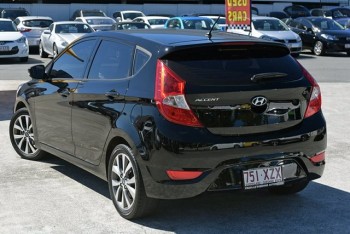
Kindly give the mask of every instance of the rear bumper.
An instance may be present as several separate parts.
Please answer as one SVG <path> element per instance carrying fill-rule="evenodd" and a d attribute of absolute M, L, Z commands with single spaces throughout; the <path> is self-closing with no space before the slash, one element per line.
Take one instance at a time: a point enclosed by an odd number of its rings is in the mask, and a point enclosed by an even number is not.
<path fill-rule="evenodd" d="M 327 142 L 325 121 L 321 112 L 305 120 L 300 125 L 286 131 L 282 134 L 272 133 L 250 137 L 214 137 L 204 129 L 198 129 L 194 132 L 176 131 L 162 131 L 156 128 L 150 131 L 149 124 L 147 133 L 143 132 L 142 135 L 144 146 L 139 148 L 140 156 L 138 160 L 146 190 L 147 196 L 164 199 L 173 199 L 193 197 L 207 191 L 238 189 L 243 189 L 242 170 L 260 167 L 266 165 L 274 165 L 278 164 L 289 169 L 284 182 L 289 183 L 305 178 L 312 180 L 321 177 L 323 173 L 325 162 L 313 163 L 310 158 L 320 152 L 325 151 Z M 200 177 L 191 180 L 175 181 L 171 180 L 166 173 L 166 170 L 181 170 L 202 171 L 203 173 Z M 222 141 L 223 148 L 218 147 L 213 150 L 213 145 L 220 145 L 218 139 Z M 232 144 L 230 148 L 228 142 L 234 140 L 240 144 Z"/>

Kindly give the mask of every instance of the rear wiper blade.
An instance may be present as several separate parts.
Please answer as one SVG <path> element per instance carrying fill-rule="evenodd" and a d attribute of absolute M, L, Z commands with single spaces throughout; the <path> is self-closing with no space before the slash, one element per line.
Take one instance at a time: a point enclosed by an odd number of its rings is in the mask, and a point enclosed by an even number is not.
<path fill-rule="evenodd" d="M 256 82 L 263 80 L 273 79 L 280 78 L 288 76 L 288 74 L 284 73 L 274 72 L 270 72 L 272 73 L 262 73 L 256 74 L 251 77 L 251 81 Z"/>

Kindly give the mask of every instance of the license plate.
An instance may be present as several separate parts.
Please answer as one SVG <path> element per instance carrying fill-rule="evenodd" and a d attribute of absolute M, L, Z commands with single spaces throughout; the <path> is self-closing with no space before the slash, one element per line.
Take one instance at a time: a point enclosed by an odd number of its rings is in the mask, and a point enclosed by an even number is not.
<path fill-rule="evenodd" d="M 252 189 L 256 188 L 267 187 L 270 185 L 282 185 L 284 184 L 282 171 L 282 167 L 280 166 L 272 166 L 274 167 L 269 167 L 257 168 L 246 170 L 243 171 L 244 187 L 246 189 Z"/>
<path fill-rule="evenodd" d="M 348 48 L 346 49 L 350 48 L 350 44 L 345 44 L 345 48 Z"/>
<path fill-rule="evenodd" d="M 7 46 L 0 46 L 0 51 L 9 51 L 9 47 Z"/>

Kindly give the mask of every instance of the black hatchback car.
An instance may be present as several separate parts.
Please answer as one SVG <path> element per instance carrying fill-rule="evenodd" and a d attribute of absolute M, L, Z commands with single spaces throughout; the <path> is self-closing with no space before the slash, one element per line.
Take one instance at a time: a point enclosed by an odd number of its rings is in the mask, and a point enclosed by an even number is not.
<path fill-rule="evenodd" d="M 350 30 L 347 30 L 334 20 L 328 18 L 320 17 L 302 17 L 295 19 L 286 19 L 285 22 L 291 29 L 301 37 L 303 44 L 303 49 L 310 49 L 314 54 L 319 55 L 323 55 L 327 52 L 346 52 L 349 57 L 350 55 Z"/>
<path fill-rule="evenodd" d="M 318 179 L 324 171 L 326 142 L 326 124 L 321 109 L 321 94 L 319 86 L 311 75 L 291 56 L 287 47 L 282 44 L 216 31 L 211 37 L 199 30 L 127 30 L 123 31 L 98 32 L 86 35 L 71 44 L 46 66 L 36 65 L 29 70 L 32 79 L 19 87 L 9 130 L 12 144 L 17 153 L 25 159 L 38 160 L 48 152 L 72 163 L 108 181 L 111 198 L 117 210 L 123 218 L 132 219 L 147 214 L 155 206 L 157 199 L 175 199 L 193 197 L 207 191 L 244 190 L 267 188 L 273 193 L 286 194 L 299 192 L 307 186 L 310 180 Z"/>

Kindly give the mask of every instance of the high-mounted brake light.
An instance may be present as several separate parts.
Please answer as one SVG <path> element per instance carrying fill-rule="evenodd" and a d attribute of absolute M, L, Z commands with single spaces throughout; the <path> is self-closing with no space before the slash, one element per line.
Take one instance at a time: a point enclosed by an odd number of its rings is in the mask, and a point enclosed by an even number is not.
<path fill-rule="evenodd" d="M 24 29 L 20 29 L 21 34 L 22 33 L 31 31 L 31 29 L 27 29 L 23 28 Z"/>
<path fill-rule="evenodd" d="M 185 98 L 185 86 L 186 82 L 183 80 L 161 61 L 159 59 L 157 62 L 156 74 L 155 89 L 155 97 L 154 97 L 158 109 L 162 115 L 164 117 L 169 121 L 178 124 L 195 127 L 203 127 L 188 105 Z"/>
<path fill-rule="evenodd" d="M 319 86 L 317 82 L 316 81 L 306 69 L 300 65 L 302 69 L 302 74 L 303 72 L 304 77 L 306 77 L 311 84 L 312 86 L 312 91 L 310 96 L 308 105 L 305 113 L 304 118 L 307 118 L 315 114 L 321 110 L 322 99 L 321 96 L 321 91 Z"/>

